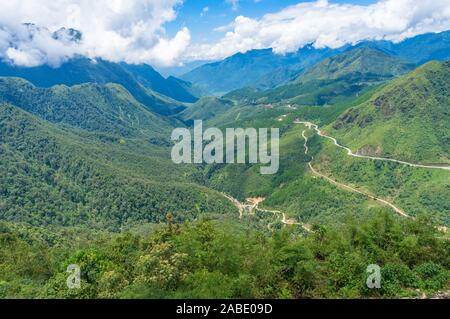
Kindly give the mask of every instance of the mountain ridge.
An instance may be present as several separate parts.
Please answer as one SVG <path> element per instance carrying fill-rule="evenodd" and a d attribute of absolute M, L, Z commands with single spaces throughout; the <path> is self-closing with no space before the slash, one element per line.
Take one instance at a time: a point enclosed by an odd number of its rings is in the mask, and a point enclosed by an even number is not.
<path fill-rule="evenodd" d="M 330 129 L 347 144 L 357 149 L 359 153 L 365 153 L 373 155 L 383 155 L 400 159 L 433 164 L 442 163 L 449 163 L 448 155 L 450 148 L 448 137 L 450 118 L 449 108 L 450 102 L 450 88 L 449 83 L 450 61 L 445 62 L 429 62 L 408 74 L 390 83 L 374 95 L 372 99 L 359 106 L 350 109 L 340 116 Z"/>
<path fill-rule="evenodd" d="M 128 71 L 120 64 L 110 62 L 100 59 L 94 60 L 80 57 L 69 60 L 56 69 L 46 65 L 28 68 L 24 67 L 18 67 L 5 62 L 0 62 L 0 76 L 19 77 L 27 80 L 37 86 L 47 88 L 56 85 L 63 84 L 70 86 L 88 83 L 94 83 L 102 85 L 109 83 L 116 83 L 125 87 L 138 101 L 147 106 L 151 110 L 163 114 L 171 114 L 176 113 L 184 109 L 183 103 L 171 97 L 167 97 L 156 91 L 165 88 L 165 84 L 159 84 L 158 81 L 168 82 L 149 66 L 144 68 L 146 72 L 152 72 L 151 74 L 156 75 L 157 90 L 152 89 L 150 82 L 147 82 L 148 87 L 139 82 L 132 73 Z M 190 101 L 196 100 L 180 86 L 176 83 L 176 87 L 173 95 L 177 97 L 181 94 Z M 166 88 L 163 93 L 170 93 Z"/>
<path fill-rule="evenodd" d="M 271 49 L 253 50 L 246 53 L 238 53 L 221 61 L 203 65 L 179 77 L 197 85 L 205 91 L 217 95 L 224 94 L 235 89 L 250 85 L 255 85 L 262 88 L 267 88 L 291 79 L 303 70 L 324 58 L 332 55 L 334 50 L 328 49 L 316 49 L 311 46 L 307 46 L 297 52 L 285 55 L 275 55 Z M 275 74 L 279 79 L 274 81 Z"/>
<path fill-rule="evenodd" d="M 53 123 L 58 124 L 64 124 L 94 132 L 99 132 L 126 137 L 147 137 L 163 136 L 164 132 L 168 135 L 172 124 L 160 115 L 152 112 L 136 100 L 125 88 L 118 84 L 109 84 L 103 85 L 88 83 L 72 86 L 58 85 L 48 88 L 40 88 L 21 78 L 0 77 L 0 103 L 10 103 Z"/>
<path fill-rule="evenodd" d="M 310 44 L 301 49 L 297 52 L 284 55 L 275 55 L 271 49 L 253 50 L 243 53 L 239 53 L 220 61 L 203 65 L 181 76 L 181 78 L 202 86 L 207 92 L 222 95 L 249 85 L 259 89 L 268 89 L 276 87 L 289 81 L 293 80 L 309 68 L 322 60 L 355 48 L 371 48 L 380 50 L 388 54 L 415 64 L 422 64 L 434 59 L 445 60 L 450 59 L 450 30 L 438 33 L 430 33 L 416 36 L 397 43 L 386 41 L 363 41 L 354 45 L 348 45 L 335 49 L 316 49 Z M 224 77 L 219 79 L 218 74 L 222 74 L 222 69 L 226 70 Z"/>
<path fill-rule="evenodd" d="M 240 101 L 244 99 L 253 103 L 281 103 L 301 105 L 325 105 L 343 103 L 362 94 L 372 86 L 381 84 L 397 76 L 405 73 L 413 69 L 414 65 L 396 57 L 391 56 L 377 49 L 367 48 L 353 48 L 317 63 L 295 80 L 284 85 L 265 91 L 251 90 L 250 88 L 238 90 L 225 95 L 225 97 L 234 98 Z"/>

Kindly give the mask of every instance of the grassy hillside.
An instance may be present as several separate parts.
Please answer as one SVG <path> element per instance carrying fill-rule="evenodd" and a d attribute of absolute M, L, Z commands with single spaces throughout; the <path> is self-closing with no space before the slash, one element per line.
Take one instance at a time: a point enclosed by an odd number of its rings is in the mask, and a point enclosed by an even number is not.
<path fill-rule="evenodd" d="M 195 120 L 208 120 L 226 112 L 234 107 L 234 103 L 230 100 L 222 98 L 210 97 L 203 97 L 198 101 L 190 106 L 185 110 L 181 113 L 176 116 L 186 122 L 191 122 Z"/>
<path fill-rule="evenodd" d="M 336 135 L 347 145 L 361 153 L 395 158 L 420 163 L 449 163 L 450 139 L 449 141 L 450 125 L 450 62 L 431 62 L 381 89 L 368 101 L 359 106 L 350 109 L 346 112 L 328 129 L 332 135 Z"/>
<path fill-rule="evenodd" d="M 57 225 L 66 226 L 79 225 L 117 230 L 126 225 L 144 222 L 157 223 L 165 219 L 168 213 L 172 213 L 176 222 L 191 219 L 203 213 L 225 213 L 234 212 L 234 208 L 217 193 L 192 183 L 190 177 L 195 173 L 194 168 L 177 166 L 170 161 L 170 149 L 154 145 L 144 140 L 128 140 L 91 134 L 66 128 L 60 128 L 37 118 L 13 106 L 3 105 L 0 108 L 0 153 L 2 159 L 0 165 L 0 219 L 19 222 L 25 222 L 35 225 Z"/>
<path fill-rule="evenodd" d="M 385 86 L 384 82 L 383 84 L 371 86 L 362 94 L 345 98 L 334 105 L 304 105 L 300 106 L 288 103 L 259 104 L 250 100 L 235 102 L 236 106 L 223 113 L 217 115 L 208 121 L 209 125 L 221 127 L 279 127 L 281 128 L 292 123 L 295 118 L 302 118 L 324 126 L 333 122 L 348 109 L 352 107 L 357 106 L 368 100 L 377 92 L 379 88 Z M 250 88 L 245 88 L 240 91 L 256 92 Z M 224 97 L 234 100 L 231 92 Z M 284 115 L 288 115 L 288 118 L 283 118 Z"/>
<path fill-rule="evenodd" d="M 305 155 L 304 142 L 301 135 L 302 128 L 286 123 L 280 127 L 282 135 L 280 142 L 280 168 L 276 175 L 260 175 L 259 165 L 216 165 L 206 166 L 203 175 L 203 179 L 206 186 L 228 193 L 242 201 L 250 197 L 265 197 L 264 206 L 282 211 L 292 218 L 305 223 L 312 223 L 323 224 L 328 222 L 343 223 L 347 216 L 357 216 L 361 214 L 373 214 L 384 207 L 363 196 L 351 193 L 331 185 L 327 182 L 316 178 L 310 173 L 307 164 L 310 159 L 310 155 Z M 310 145 L 311 149 L 320 149 L 318 140 L 314 145 Z M 270 213 L 269 216 L 264 215 L 254 218 L 271 218 Z M 276 127 L 275 121 L 269 127 Z M 242 127 L 248 127 L 245 123 Z M 277 227 L 283 226 L 277 223 Z"/>
<path fill-rule="evenodd" d="M 310 143 L 317 143 L 318 147 L 313 164 L 318 171 L 335 180 L 375 196 L 389 201 L 404 211 L 407 215 L 412 216 L 424 215 L 441 225 L 450 225 L 450 206 L 448 199 L 450 195 L 449 181 L 450 173 L 443 170 L 437 170 L 422 168 L 416 168 L 391 162 L 375 161 L 364 159 L 349 157 L 346 151 L 336 147 L 330 140 L 314 136 Z"/>

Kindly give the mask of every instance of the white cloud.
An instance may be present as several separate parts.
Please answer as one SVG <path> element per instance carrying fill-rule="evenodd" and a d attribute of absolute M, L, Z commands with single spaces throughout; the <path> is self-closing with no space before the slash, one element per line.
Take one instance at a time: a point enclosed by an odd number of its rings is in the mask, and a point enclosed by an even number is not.
<path fill-rule="evenodd" d="M 241 15 L 230 25 L 215 29 L 226 33 L 217 43 L 196 45 L 191 46 L 188 55 L 190 59 L 221 59 L 238 52 L 244 52 L 252 49 L 273 48 L 274 52 L 282 54 L 295 51 L 309 43 L 313 43 L 317 47 L 329 47 L 336 48 L 348 43 L 356 43 L 363 40 L 371 40 L 384 39 L 398 41 L 423 33 L 450 30 L 450 0 L 381 0 L 375 4 L 366 6 L 347 4 L 332 4 L 325 0 L 303 3 L 288 7 L 276 13 L 267 14 L 260 19 L 252 19 Z"/>
<path fill-rule="evenodd" d="M 17 65 L 30 67 L 42 64 L 42 58 L 43 60 L 42 54 L 39 50 L 33 49 L 27 50 L 23 50 L 12 48 L 8 48 L 6 51 L 6 57 L 15 64 Z"/>
<path fill-rule="evenodd" d="M 190 41 L 190 34 L 187 28 L 181 29 L 173 38 L 169 38 L 165 35 L 164 24 L 175 19 L 176 15 L 175 7 L 183 2 L 180 0 L 55 0 L 51 1 L 43 0 L 2 0 L 0 14 L 0 57 L 6 58 L 19 65 L 30 66 L 45 64 L 56 66 L 77 54 L 81 54 L 93 58 L 100 57 L 114 62 L 123 61 L 131 63 L 146 63 L 164 66 L 179 63 L 181 56 L 188 46 Z M 82 40 L 77 43 L 60 37 L 55 40 L 53 32 L 63 27 L 73 28 L 82 32 Z M 39 27 L 22 25 L 24 23 L 32 23 Z"/>
<path fill-rule="evenodd" d="M 0 0 L 0 58 L 7 59 L 18 65 L 31 66 L 46 64 L 57 66 L 76 55 L 82 55 L 92 58 L 103 58 L 114 62 L 145 63 L 161 66 L 171 66 L 192 60 L 213 60 L 227 57 L 238 52 L 244 52 L 252 49 L 273 48 L 274 52 L 282 54 L 295 51 L 309 43 L 313 43 L 317 47 L 336 47 L 369 39 L 385 39 L 397 41 L 423 33 L 450 30 L 450 0 L 381 0 L 371 5 L 334 4 L 324 0 L 313 2 L 303 2 L 257 19 L 239 16 L 229 25 L 214 30 L 224 33 L 223 37 L 214 43 L 192 44 L 189 28 L 183 27 L 172 38 L 165 33 L 164 25 L 176 18 L 176 10 L 183 0 L 5 0 Z M 58 33 L 57 37 L 53 33 L 63 27 L 80 30 L 83 38 L 79 41 L 69 41 L 75 35 L 67 29 Z M 239 0 L 226 0 L 236 10 L 239 5 Z M 206 6 L 201 13 L 209 11 Z M 23 25 L 30 22 L 36 25 Z"/>

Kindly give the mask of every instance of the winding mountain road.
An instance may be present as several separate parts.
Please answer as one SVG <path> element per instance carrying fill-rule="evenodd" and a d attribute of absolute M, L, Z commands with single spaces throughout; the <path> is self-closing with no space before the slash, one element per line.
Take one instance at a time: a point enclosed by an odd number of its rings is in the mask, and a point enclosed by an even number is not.
<path fill-rule="evenodd" d="M 280 222 L 285 225 L 298 225 L 308 232 L 313 232 L 311 226 L 311 225 L 300 223 L 292 219 L 288 219 L 285 213 L 277 210 L 271 210 L 260 208 L 259 205 L 266 199 L 262 198 L 247 199 L 247 203 L 242 203 L 228 194 L 220 193 L 226 198 L 234 204 L 239 209 L 239 217 L 242 218 L 245 214 L 252 215 L 257 211 L 281 216 Z M 413 167 L 432 169 L 437 169 L 450 170 L 450 166 L 426 165 L 411 163 L 395 159 L 369 156 L 362 155 L 353 153 L 351 149 L 342 145 L 334 138 L 323 133 L 316 124 L 305 121 L 295 120 L 293 124 L 300 124 L 304 125 L 309 129 L 314 129 L 319 136 L 329 139 L 338 147 L 347 151 L 347 155 L 353 157 L 373 160 L 388 161 L 397 163 Z M 312 164 L 315 157 L 311 156 L 311 160 L 308 165 L 313 175 L 326 180 L 332 184 L 338 187 L 351 192 L 357 193 L 388 206 L 401 216 L 408 218 L 413 218 L 400 208 L 388 201 L 377 197 L 371 194 L 357 189 L 353 187 L 339 182 L 317 171 Z M 306 156 L 309 152 L 308 139 L 305 134 L 307 130 L 303 130 L 302 135 L 305 141 L 304 146 Z M 442 226 L 437 228 L 443 232 L 447 233 L 448 229 L 444 226 Z M 272 231 L 272 226 L 275 222 L 267 224 L 267 228 Z"/>
<path fill-rule="evenodd" d="M 269 213 L 275 215 L 280 216 L 280 222 L 285 225 L 297 225 L 301 227 L 308 232 L 312 232 L 312 228 L 311 225 L 300 223 L 292 219 L 288 219 L 285 213 L 277 210 L 272 210 L 260 208 L 259 205 L 261 203 L 266 199 L 261 197 L 259 198 L 251 198 L 247 199 L 246 203 L 241 203 L 240 201 L 225 193 L 221 193 L 225 198 L 232 202 L 235 207 L 238 208 L 239 214 L 239 218 L 241 218 L 245 215 L 254 215 L 255 212 L 260 211 L 258 212 Z M 268 231 L 272 231 L 271 227 L 275 222 L 267 224 Z"/>
<path fill-rule="evenodd" d="M 404 217 L 415 219 L 415 218 L 407 214 L 400 208 L 396 206 L 388 201 L 374 196 L 368 193 L 361 191 L 350 186 L 336 181 L 327 176 L 322 174 L 316 170 L 312 167 L 313 156 L 311 156 L 311 160 L 308 165 L 313 174 L 328 181 L 329 182 L 337 186 L 347 190 L 353 192 L 363 195 L 379 202 L 392 208 L 395 212 Z M 336 139 L 322 134 L 318 128 L 315 124 L 309 122 L 305 122 L 295 121 L 294 124 L 303 124 L 309 128 L 314 128 L 319 135 L 330 139 L 334 141 L 336 145 L 347 150 L 348 150 L 349 154 L 356 157 L 374 159 L 378 159 L 392 161 L 408 165 L 413 167 L 430 168 L 442 168 L 448 170 L 448 168 L 432 166 L 420 165 L 390 159 L 386 159 L 374 157 L 367 157 L 353 154 L 351 150 L 343 146 L 339 145 Z M 308 144 L 308 139 L 305 134 L 307 130 L 302 131 L 302 136 L 305 141 L 304 145 L 305 149 L 305 154 L 307 155 L 309 151 Z M 437 226 L 436 228 L 441 232 L 447 234 L 448 232 L 448 227 L 444 226 Z"/>
<path fill-rule="evenodd" d="M 328 181 L 329 182 L 337 186 L 346 190 L 360 194 L 370 198 L 390 207 L 397 213 L 404 217 L 411 217 L 406 214 L 403 210 L 391 203 L 385 200 L 376 197 L 368 193 L 361 191 L 350 186 L 336 181 L 327 176 L 324 175 L 315 170 L 311 163 L 315 158 L 311 156 L 311 160 L 308 165 L 313 174 Z M 305 154 L 308 155 L 309 150 L 307 145 L 308 139 L 305 134 L 305 130 L 301 133 L 305 141 Z"/>
<path fill-rule="evenodd" d="M 353 153 L 353 151 L 347 147 L 344 146 L 338 143 L 336 139 L 323 133 L 316 124 L 310 122 L 295 120 L 293 124 L 302 124 L 306 126 L 311 129 L 315 130 L 319 136 L 329 139 L 334 142 L 336 146 L 343 149 L 347 151 L 347 155 L 352 157 L 368 159 L 374 160 L 387 161 L 393 162 L 405 165 L 412 167 L 424 168 L 433 169 L 437 169 L 450 170 L 450 166 L 427 165 L 411 163 L 399 160 L 388 158 L 368 156 Z"/>

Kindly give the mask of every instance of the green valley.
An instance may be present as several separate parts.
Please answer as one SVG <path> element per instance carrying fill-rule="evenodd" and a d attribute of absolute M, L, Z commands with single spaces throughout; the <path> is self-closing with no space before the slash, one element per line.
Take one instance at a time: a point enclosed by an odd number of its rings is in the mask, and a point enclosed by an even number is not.
<path fill-rule="evenodd" d="M 414 29 L 402 30 L 407 39 L 377 35 L 374 27 L 369 36 L 358 38 L 360 24 L 346 26 L 355 31 L 351 38 L 335 38 L 326 33 L 310 43 L 307 36 L 297 48 L 293 36 L 286 41 L 294 46 L 283 53 L 279 46 L 287 40 L 281 37 L 273 49 L 247 38 L 229 57 L 211 62 L 215 52 L 232 46 L 241 31 L 261 42 L 260 34 L 251 30 L 278 17 L 268 14 L 259 21 L 241 16 L 223 30 L 245 22 L 245 28 L 228 32 L 219 48 L 201 44 L 190 47 L 191 31 L 184 27 L 174 37 L 157 23 L 150 27 L 158 30 L 155 36 L 144 21 L 147 14 L 172 21 L 178 12 L 172 7 L 161 13 L 158 6 L 140 7 L 136 25 L 121 27 L 126 19 L 110 18 L 107 27 L 121 29 L 108 47 L 101 40 L 86 53 L 80 54 L 96 38 L 73 29 L 62 28 L 55 31 L 30 23 L 21 25 L 22 32 L 10 37 L 0 18 L 0 298 L 49 299 L 372 299 L 448 297 L 450 286 L 450 157 L 450 62 L 449 31 L 413 36 Z M 289 6 L 288 13 L 313 5 L 316 11 L 341 8 L 341 4 L 324 2 Z M 260 172 L 269 154 L 279 160 L 277 173 L 264 175 Z M 369 265 L 379 266 L 381 285 L 377 288 L 369 287 Z M 197 66 L 179 78 L 160 74 L 157 69 L 187 70 L 189 65 Z M 79 268 L 79 287 L 68 286 L 68 270 Z M 43 50 L 26 50 L 46 39 L 57 58 Z M 270 41 L 278 29 L 270 27 L 263 32 Z M 182 141 L 183 162 L 174 159 Z M 60 48 L 82 50 L 57 56 Z M 203 132 L 197 132 L 193 122 L 202 121 Z M 273 131 L 270 139 L 261 138 L 262 132 Z M 236 136 L 224 134 L 226 129 L 236 129 Z M 247 151 L 240 159 L 232 151 Z M 204 7 L 201 18 L 213 13 Z M 210 63 L 196 61 L 205 54 Z M 18 39 L 27 44 L 10 46 Z"/>

